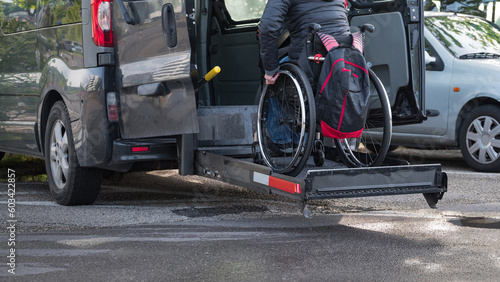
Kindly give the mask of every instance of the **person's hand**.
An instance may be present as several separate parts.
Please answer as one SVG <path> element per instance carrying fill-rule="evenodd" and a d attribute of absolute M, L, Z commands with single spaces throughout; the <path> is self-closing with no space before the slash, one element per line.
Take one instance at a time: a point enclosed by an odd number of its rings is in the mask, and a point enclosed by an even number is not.
<path fill-rule="evenodd" d="M 274 84 L 279 75 L 279 73 L 276 73 L 272 76 L 270 76 L 266 74 L 265 73 L 264 77 L 266 81 L 266 84 Z"/>

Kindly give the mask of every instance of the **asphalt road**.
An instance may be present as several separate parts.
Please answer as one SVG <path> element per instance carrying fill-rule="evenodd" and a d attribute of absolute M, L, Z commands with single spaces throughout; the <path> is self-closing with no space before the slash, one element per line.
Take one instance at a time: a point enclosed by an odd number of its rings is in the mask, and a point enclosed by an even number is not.
<path fill-rule="evenodd" d="M 314 217 L 306 220 L 298 211 L 295 203 L 283 197 L 263 194 L 194 176 L 181 177 L 171 170 L 128 174 L 120 184 L 106 182 L 96 203 L 92 206 L 62 207 L 52 202 L 46 183 L 16 183 L 16 199 L 15 222 L 8 222 L 7 183 L 0 183 L 0 212 L 1 218 L 0 243 L 0 280 L 15 281 L 270 281 L 282 280 L 301 281 L 307 280 L 334 281 L 497 281 L 500 274 L 500 173 L 478 173 L 468 169 L 457 151 L 396 150 L 391 156 L 405 158 L 416 164 L 441 162 L 449 177 L 448 191 L 436 209 L 429 209 L 422 195 L 410 195 L 344 199 L 310 202 L 309 207 Z M 9 273 L 9 259 L 15 253 L 15 274 Z M 13 236 L 16 244 L 13 253 L 8 245 Z M 15 223 L 15 231 L 8 227 Z"/>

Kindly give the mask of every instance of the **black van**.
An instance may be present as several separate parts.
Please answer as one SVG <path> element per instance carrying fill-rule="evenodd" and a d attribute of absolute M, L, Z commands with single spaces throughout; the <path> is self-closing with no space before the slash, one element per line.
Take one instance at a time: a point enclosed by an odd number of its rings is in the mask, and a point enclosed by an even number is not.
<path fill-rule="evenodd" d="M 62 205 L 89 204 L 95 200 L 100 188 L 103 171 L 125 172 L 138 168 L 178 168 L 181 174 L 193 174 L 194 154 L 187 148 L 234 156 L 249 156 L 254 139 L 256 110 L 262 80 L 257 32 L 259 18 L 265 6 L 266 0 L 142 0 L 138 1 L 106 0 L 52 0 L 0 1 L 0 151 L 45 158 L 50 189 L 55 200 Z M 393 124 L 421 122 L 425 117 L 423 105 L 423 83 L 422 2 L 414 0 L 384 0 L 367 3 L 349 2 L 351 24 L 359 26 L 367 22 L 374 24 L 377 30 L 366 39 L 366 57 L 386 87 L 393 110 Z M 222 72 L 214 80 L 195 91 L 196 82 L 214 66 L 221 66 Z"/>

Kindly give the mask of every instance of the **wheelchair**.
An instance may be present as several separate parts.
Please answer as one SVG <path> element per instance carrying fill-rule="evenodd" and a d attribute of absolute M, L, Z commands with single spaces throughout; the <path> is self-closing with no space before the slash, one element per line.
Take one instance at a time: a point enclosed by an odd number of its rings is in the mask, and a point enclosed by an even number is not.
<path fill-rule="evenodd" d="M 254 148 L 254 159 L 269 166 L 273 172 L 294 176 L 298 175 L 309 161 L 312 153 L 315 167 L 321 167 L 325 161 L 325 150 L 321 133 L 316 130 L 316 109 L 313 88 L 307 75 L 296 63 L 286 62 L 280 65 L 279 76 L 274 85 L 264 85 L 259 103 L 257 117 L 257 133 L 258 149 Z M 365 124 L 364 131 L 360 138 L 334 139 L 336 149 L 343 163 L 349 167 L 355 167 L 378 166 L 382 164 L 389 149 L 392 132 L 392 121 L 390 103 L 384 87 L 380 80 L 372 70 L 368 68 L 370 83 L 369 112 Z M 311 25 L 307 43 L 310 47 L 313 33 L 319 31 L 319 25 Z M 367 24 L 360 28 L 363 36 L 365 31 L 373 32 L 373 25 Z M 311 61 L 316 60 L 313 53 L 307 58 Z"/>

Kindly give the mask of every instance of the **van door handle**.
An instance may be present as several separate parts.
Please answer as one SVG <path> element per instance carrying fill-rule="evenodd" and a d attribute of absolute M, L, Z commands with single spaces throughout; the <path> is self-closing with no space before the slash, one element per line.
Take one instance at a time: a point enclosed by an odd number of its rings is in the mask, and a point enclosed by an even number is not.
<path fill-rule="evenodd" d="M 164 39 L 165 43 L 169 48 L 174 48 L 177 44 L 177 40 L 176 21 L 174 9 L 173 5 L 170 3 L 168 3 L 162 6 L 162 26 Z"/>

